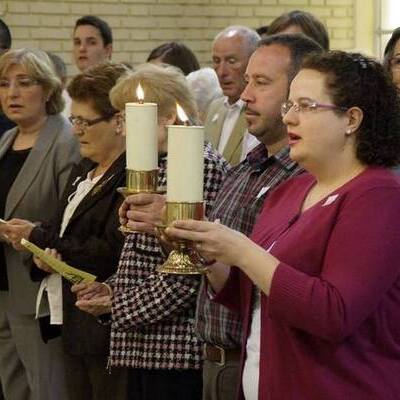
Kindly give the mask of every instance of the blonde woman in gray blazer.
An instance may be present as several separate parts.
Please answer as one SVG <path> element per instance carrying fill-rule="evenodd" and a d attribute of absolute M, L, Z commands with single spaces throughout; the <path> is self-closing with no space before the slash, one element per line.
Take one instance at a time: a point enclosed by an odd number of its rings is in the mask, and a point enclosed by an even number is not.
<path fill-rule="evenodd" d="M 12 224 L 13 218 L 41 221 L 53 218 L 67 179 L 73 164 L 79 160 L 78 144 L 73 136 L 69 122 L 60 115 L 64 104 L 61 95 L 61 84 L 47 55 L 42 51 L 26 49 L 10 50 L 0 58 L 0 103 L 2 110 L 17 126 L 4 134 L 0 140 L 0 217 Z M 49 400 L 66 398 L 63 382 L 63 374 L 59 339 L 52 339 L 46 344 L 41 340 L 39 322 L 35 318 L 35 303 L 39 284 L 31 282 L 29 257 L 26 253 L 16 251 L 10 244 L 6 232 L 7 225 L 3 223 L 0 227 L 0 297 L 0 378 L 6 400 Z"/>

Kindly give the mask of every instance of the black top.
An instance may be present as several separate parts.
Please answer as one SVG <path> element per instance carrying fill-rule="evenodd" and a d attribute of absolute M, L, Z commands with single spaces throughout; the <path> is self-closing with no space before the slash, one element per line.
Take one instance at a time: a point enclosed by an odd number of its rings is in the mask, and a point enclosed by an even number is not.
<path fill-rule="evenodd" d="M 31 149 L 27 149 L 15 151 L 10 148 L 0 160 L 0 218 L 4 218 L 6 202 L 9 191 L 29 154 Z M 0 241 L 0 290 L 8 290 L 6 262 L 4 252 L 4 244 Z"/>

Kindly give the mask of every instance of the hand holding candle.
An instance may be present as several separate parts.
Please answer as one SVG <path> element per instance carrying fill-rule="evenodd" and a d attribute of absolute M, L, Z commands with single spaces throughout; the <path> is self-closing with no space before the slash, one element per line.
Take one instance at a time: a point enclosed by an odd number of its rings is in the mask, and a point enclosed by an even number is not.
<path fill-rule="evenodd" d="M 167 198 L 165 223 L 169 226 L 175 219 L 203 219 L 204 213 L 203 196 L 204 174 L 204 129 L 200 126 L 187 126 L 188 118 L 181 107 L 177 104 L 177 113 L 180 120 L 187 125 L 177 125 L 168 126 L 168 148 L 167 171 Z M 187 274 L 199 274 L 204 273 L 208 270 L 201 264 L 200 259 L 193 251 L 190 242 L 184 241 L 178 243 L 178 248 L 172 251 L 164 264 L 157 269 L 160 273 Z"/>

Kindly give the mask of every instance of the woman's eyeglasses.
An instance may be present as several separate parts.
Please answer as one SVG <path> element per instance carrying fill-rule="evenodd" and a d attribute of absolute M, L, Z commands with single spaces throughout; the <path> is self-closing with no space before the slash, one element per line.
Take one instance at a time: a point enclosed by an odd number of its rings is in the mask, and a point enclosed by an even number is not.
<path fill-rule="evenodd" d="M 307 112 L 319 109 L 325 109 L 345 111 L 348 109 L 330 104 L 325 104 L 319 103 L 315 101 L 309 100 L 303 100 L 296 103 L 290 100 L 289 100 L 282 104 L 281 109 L 281 114 L 283 118 L 292 108 L 296 113 Z"/>
<path fill-rule="evenodd" d="M 39 84 L 39 81 L 35 79 L 26 77 L 27 78 L 19 78 L 14 80 L 0 79 L 0 89 L 8 89 L 10 88 L 13 83 L 15 87 L 19 89 L 29 89 L 34 86 Z"/>
<path fill-rule="evenodd" d="M 71 115 L 68 119 L 72 125 L 79 128 L 80 129 L 86 129 L 94 125 L 99 123 L 110 119 L 113 115 L 111 115 L 105 116 L 90 120 L 79 116 L 75 116 Z"/>

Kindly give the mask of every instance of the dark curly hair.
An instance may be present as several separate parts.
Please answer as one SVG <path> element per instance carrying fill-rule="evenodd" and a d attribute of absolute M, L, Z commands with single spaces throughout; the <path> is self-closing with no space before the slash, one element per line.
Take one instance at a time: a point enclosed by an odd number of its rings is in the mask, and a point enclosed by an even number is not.
<path fill-rule="evenodd" d="M 359 107 L 363 112 L 363 119 L 357 133 L 356 142 L 356 156 L 363 164 L 390 167 L 399 164 L 400 160 L 400 103 L 398 93 L 381 65 L 375 60 L 358 53 L 349 53 L 341 51 L 332 51 L 327 53 L 311 56 L 304 61 L 302 68 L 317 70 L 326 76 L 326 88 L 336 106 L 348 109 L 352 107 Z"/>

